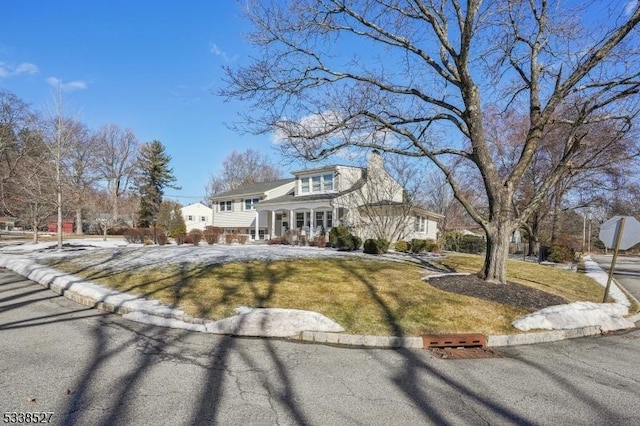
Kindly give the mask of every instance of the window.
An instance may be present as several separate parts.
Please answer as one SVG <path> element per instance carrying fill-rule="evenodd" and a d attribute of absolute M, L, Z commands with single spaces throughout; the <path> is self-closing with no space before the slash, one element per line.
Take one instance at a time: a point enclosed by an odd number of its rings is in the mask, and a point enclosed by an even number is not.
<path fill-rule="evenodd" d="M 330 191 L 334 189 L 333 182 L 333 174 L 326 174 L 322 176 L 323 184 L 323 191 Z"/>
<path fill-rule="evenodd" d="M 187 215 L 187 221 L 193 221 L 193 216 L 191 215 Z"/>
<path fill-rule="evenodd" d="M 312 191 L 315 192 L 320 192 L 321 190 L 321 176 L 313 176 L 312 179 Z"/>
<path fill-rule="evenodd" d="M 416 216 L 415 219 L 415 223 L 414 230 L 417 232 L 426 232 L 426 228 L 427 220 L 425 217 L 420 216 Z"/>
<path fill-rule="evenodd" d="M 255 204 L 256 204 L 261 200 L 258 198 L 254 198 L 250 199 L 245 199 L 244 202 L 244 210 L 246 211 L 255 209 Z"/>
<path fill-rule="evenodd" d="M 319 212 L 315 212 L 315 227 L 321 227 L 325 225 L 323 225 L 324 219 L 324 213 L 326 213 L 321 211 Z"/>
<path fill-rule="evenodd" d="M 266 234 L 264 229 L 259 229 L 258 234 L 258 239 L 260 240 L 264 240 L 265 238 L 265 234 Z M 253 240 L 256 240 L 255 235 L 255 229 L 251 229 L 250 232 L 247 232 L 251 235 L 251 239 Z"/>
<path fill-rule="evenodd" d="M 327 229 L 332 228 L 333 226 L 332 220 L 332 216 L 333 212 L 331 211 L 327 211 L 326 213 Z"/>
<path fill-rule="evenodd" d="M 207 222 L 207 220 L 206 216 L 201 216 L 200 220 L 202 221 L 200 222 Z"/>
<path fill-rule="evenodd" d="M 305 221 L 305 213 L 303 212 L 297 212 L 296 215 L 296 228 L 299 229 L 305 226 L 304 219 Z"/>
<path fill-rule="evenodd" d="M 308 177 L 306 178 L 302 178 L 301 183 L 301 192 L 304 193 L 308 193 L 310 189 L 309 184 L 309 179 Z"/>
<path fill-rule="evenodd" d="M 221 201 L 219 204 L 219 211 L 221 212 L 228 211 L 232 211 L 232 202 L 230 201 Z"/>

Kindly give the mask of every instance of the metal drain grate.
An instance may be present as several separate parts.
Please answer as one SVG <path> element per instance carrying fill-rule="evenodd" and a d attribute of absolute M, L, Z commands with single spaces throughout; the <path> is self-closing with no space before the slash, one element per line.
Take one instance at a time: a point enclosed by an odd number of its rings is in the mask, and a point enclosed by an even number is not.
<path fill-rule="evenodd" d="M 479 334 L 437 334 L 435 335 L 423 335 L 423 348 L 439 348 L 478 347 L 482 348 L 486 347 L 486 336 Z"/>

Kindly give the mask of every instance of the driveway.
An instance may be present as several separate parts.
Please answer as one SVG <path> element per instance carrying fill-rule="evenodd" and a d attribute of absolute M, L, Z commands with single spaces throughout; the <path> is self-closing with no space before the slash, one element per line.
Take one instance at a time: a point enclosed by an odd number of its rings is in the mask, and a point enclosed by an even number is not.
<path fill-rule="evenodd" d="M 640 257 L 618 256 L 614 271 L 614 277 L 626 290 L 638 300 L 640 300 Z M 612 255 L 591 255 L 592 259 L 603 269 L 608 272 L 610 268 L 612 260 Z"/>
<path fill-rule="evenodd" d="M 383 425 L 451 424 L 455 425 L 518 424 L 639 425 L 640 369 L 636 368 L 640 346 L 639 329 L 613 335 L 502 349 L 503 358 L 468 360 L 442 360 L 423 350 L 349 349 L 265 339 L 245 339 L 211 335 L 128 322 L 121 317 L 78 305 L 9 271 L 0 269 L 0 406 L 4 412 L 53 412 L 53 424 L 91 425 L 292 424 L 360 424 Z"/>

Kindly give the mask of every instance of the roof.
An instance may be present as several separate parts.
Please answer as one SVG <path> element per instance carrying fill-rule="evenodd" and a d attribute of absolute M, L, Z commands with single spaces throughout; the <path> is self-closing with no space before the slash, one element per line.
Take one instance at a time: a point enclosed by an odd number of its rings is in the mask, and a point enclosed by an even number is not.
<path fill-rule="evenodd" d="M 299 175 L 304 174 L 317 173 L 322 171 L 335 170 L 340 167 L 343 168 L 359 169 L 361 170 L 365 169 L 364 167 L 348 165 L 338 164 L 333 164 L 329 165 L 321 166 L 313 168 L 297 170 L 290 172 L 296 176 Z"/>
<path fill-rule="evenodd" d="M 258 206 L 277 204 L 296 203 L 312 201 L 317 201 L 330 200 L 357 190 L 361 188 L 366 180 L 366 169 L 363 169 L 363 176 L 358 179 L 351 187 L 344 191 L 338 192 L 323 193 L 304 195 L 294 195 L 294 193 L 290 193 L 276 198 L 261 201 Z"/>
<path fill-rule="evenodd" d="M 302 195 L 296 196 L 290 193 L 276 198 L 261 201 L 258 203 L 258 207 L 266 205 L 278 204 L 293 203 L 328 200 L 333 199 L 343 194 L 344 192 L 341 193 L 336 192 L 332 193 L 323 193 L 306 195 Z"/>
<path fill-rule="evenodd" d="M 263 193 L 281 186 L 294 181 L 294 178 L 287 178 L 274 181 L 265 182 L 261 182 L 245 185 L 239 188 L 227 191 L 216 195 L 211 198 L 213 199 L 228 198 L 228 197 L 244 195 L 248 194 L 252 194 Z"/>

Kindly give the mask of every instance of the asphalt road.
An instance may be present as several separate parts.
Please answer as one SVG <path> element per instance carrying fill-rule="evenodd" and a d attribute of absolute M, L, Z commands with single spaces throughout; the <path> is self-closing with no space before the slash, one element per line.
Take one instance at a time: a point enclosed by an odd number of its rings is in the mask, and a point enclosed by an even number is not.
<path fill-rule="evenodd" d="M 640 258 L 636 257 L 618 256 L 614 270 L 614 277 L 630 294 L 638 300 L 640 300 Z M 592 259 L 604 270 L 608 272 L 610 268 L 612 260 L 612 255 L 591 255 Z"/>
<path fill-rule="evenodd" d="M 324 425 L 354 424 L 385 425 L 452 424 L 456 425 L 521 424 L 640 425 L 640 371 L 637 367 L 640 350 L 640 329 L 608 336 L 529 346 L 513 347 L 503 351 L 504 358 L 465 360 L 442 360 L 423 350 L 390 350 L 350 349 L 263 339 L 243 339 L 202 334 L 143 325 L 76 304 L 6 270 L 0 269 L 0 413 L 53 412 L 51 423 L 69 425 L 305 424 Z"/>

